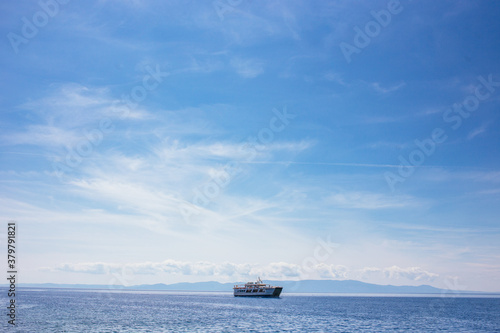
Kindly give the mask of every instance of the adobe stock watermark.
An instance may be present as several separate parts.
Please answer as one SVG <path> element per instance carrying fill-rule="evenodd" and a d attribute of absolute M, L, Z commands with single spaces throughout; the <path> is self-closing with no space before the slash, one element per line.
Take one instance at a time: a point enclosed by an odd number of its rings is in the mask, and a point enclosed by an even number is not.
<path fill-rule="evenodd" d="M 127 289 L 135 283 L 135 274 L 132 268 L 128 267 L 125 263 L 125 265 L 121 265 L 105 266 L 103 274 L 110 277 L 105 290 L 104 287 L 98 295 L 101 298 L 106 301 L 112 301 L 116 296 L 114 295 L 118 292 L 126 291 Z"/>
<path fill-rule="evenodd" d="M 243 1 L 244 0 L 215 0 L 212 4 L 215 10 L 221 21 L 225 20 L 224 19 L 224 15 L 225 13 L 234 11 L 236 7 L 240 5 Z"/>
<path fill-rule="evenodd" d="M 399 0 L 389 0 L 386 7 L 388 9 L 382 9 L 378 11 L 372 10 L 370 13 L 374 20 L 370 20 L 364 25 L 363 29 L 358 26 L 354 26 L 353 31 L 354 29 L 355 34 L 353 38 L 352 44 L 345 42 L 341 42 L 339 45 L 341 51 L 348 64 L 351 63 L 353 54 L 358 54 L 370 44 L 373 38 L 375 38 L 380 35 L 381 31 L 390 24 L 394 15 L 398 15 L 404 10 Z"/>
<path fill-rule="evenodd" d="M 320 238 L 317 238 L 317 246 L 314 248 L 313 255 L 308 257 L 304 258 L 302 262 L 302 268 L 305 273 L 310 274 L 314 271 L 315 266 L 325 262 L 333 255 L 335 249 L 339 248 L 339 244 L 331 242 L 331 235 L 327 235 L 329 236 L 324 240 Z"/>
<path fill-rule="evenodd" d="M 193 190 L 194 195 L 190 203 L 179 206 L 179 210 L 185 222 L 189 222 L 190 217 L 194 214 L 199 214 L 201 207 L 207 207 L 215 198 L 219 196 L 221 192 L 241 170 L 241 165 L 252 161 L 256 158 L 258 153 L 263 151 L 275 138 L 275 134 L 283 131 L 296 116 L 287 112 L 287 108 L 285 106 L 281 112 L 275 108 L 272 111 L 274 115 L 269 121 L 269 125 L 260 129 L 256 136 L 247 137 L 247 141 L 239 146 L 238 150 L 243 153 L 245 157 L 243 161 L 231 161 L 225 164 L 222 168 L 212 175 L 211 179 L 202 185 L 197 187 Z"/>
<path fill-rule="evenodd" d="M 60 13 L 60 5 L 66 5 L 71 0 L 42 0 L 38 2 L 40 9 L 33 14 L 30 19 L 24 16 L 21 19 L 23 24 L 21 28 L 20 34 L 12 32 L 8 32 L 7 36 L 12 48 L 16 54 L 19 52 L 19 46 L 22 44 L 26 44 L 38 35 L 40 29 L 44 28 L 50 21 L 52 19 Z"/>
<path fill-rule="evenodd" d="M 312 255 L 307 257 L 302 260 L 301 265 L 301 271 L 305 274 L 301 276 L 301 279 L 313 277 L 319 265 L 324 263 L 329 260 L 336 250 L 340 245 L 331 241 L 331 235 L 329 235 L 324 239 L 317 237 L 317 244 L 314 249 Z M 301 281 L 296 281 L 292 287 L 291 285 L 291 291 L 295 291 L 300 287 Z M 336 273 L 332 272 L 330 267 L 330 272 L 331 277 L 335 277 Z"/>
<path fill-rule="evenodd" d="M 132 285 L 134 278 L 134 274 L 133 270 L 125 265 L 116 270 L 111 270 L 108 266 L 106 269 L 106 273 L 107 275 L 111 274 L 111 277 L 108 283 L 108 290 L 121 290 L 125 287 Z"/>
<path fill-rule="evenodd" d="M 462 291 L 466 290 L 467 286 L 459 284 L 457 276 L 453 278 L 446 278 L 444 281 L 447 289 L 441 289 L 440 297 L 432 300 L 429 304 L 429 309 L 428 307 L 429 314 L 434 315 L 441 315 L 450 304 L 451 302 L 455 301 L 457 297 L 459 297 Z"/>
<path fill-rule="evenodd" d="M 52 164 L 53 170 L 58 178 L 62 181 L 62 176 L 80 165 L 84 159 L 92 154 L 94 150 L 102 143 L 106 135 L 110 134 L 115 128 L 112 119 L 108 117 L 104 117 L 99 122 L 98 126 L 90 131 L 86 130 L 83 131 L 84 138 L 72 147 L 66 146 L 67 153 L 62 161 L 56 161 Z M 162 82 L 164 77 L 169 75 L 169 73 L 161 71 L 159 65 L 156 65 L 155 69 L 148 65 L 145 68 L 148 73 L 143 78 L 141 84 L 136 85 L 131 89 L 129 94 L 122 94 L 120 99 L 111 103 L 110 108 L 112 111 L 117 113 L 118 118 L 126 118 L 139 104 L 145 100 L 150 92 L 158 88 Z"/>
<path fill-rule="evenodd" d="M 402 183 L 415 172 L 416 167 L 421 166 L 436 150 L 437 145 L 445 142 L 449 138 L 444 128 L 436 127 L 431 132 L 428 138 L 421 140 L 414 140 L 416 148 L 410 152 L 406 158 L 401 155 L 397 156 L 400 162 L 397 174 L 393 172 L 385 172 L 384 177 L 391 191 L 394 191 L 396 184 Z M 451 128 L 454 132 L 461 127 L 463 120 L 469 118 L 479 107 L 481 102 L 487 100 L 496 91 L 496 87 L 500 87 L 500 81 L 493 81 L 493 74 L 489 74 L 487 79 L 482 76 L 478 76 L 479 85 L 474 89 L 474 93 L 465 97 L 461 103 L 456 103 L 444 111 L 442 118 L 445 123 L 451 124 Z"/>

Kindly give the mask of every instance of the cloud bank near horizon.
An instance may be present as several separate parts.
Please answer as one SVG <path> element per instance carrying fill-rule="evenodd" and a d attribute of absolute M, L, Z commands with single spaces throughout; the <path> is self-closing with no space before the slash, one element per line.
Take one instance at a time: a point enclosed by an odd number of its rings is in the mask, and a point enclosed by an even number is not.
<path fill-rule="evenodd" d="M 239 264 L 228 262 L 219 263 L 207 262 L 190 262 L 171 260 L 166 260 L 161 262 L 153 262 L 118 264 L 98 262 L 92 263 L 61 264 L 50 268 L 43 268 L 43 270 L 76 273 L 110 275 L 108 274 L 140 275 L 153 275 L 161 273 L 190 276 L 197 276 L 207 279 L 251 279 L 259 276 L 265 279 L 303 280 L 308 279 L 335 279 L 340 280 L 359 279 L 364 280 L 377 276 L 386 278 L 392 282 L 404 281 L 408 280 L 422 283 L 434 281 L 440 275 L 424 270 L 419 267 L 408 267 L 404 268 L 396 266 L 382 268 L 370 267 L 354 270 L 342 265 L 319 263 L 305 267 L 301 265 L 279 262 L 263 265 L 243 263 Z"/>

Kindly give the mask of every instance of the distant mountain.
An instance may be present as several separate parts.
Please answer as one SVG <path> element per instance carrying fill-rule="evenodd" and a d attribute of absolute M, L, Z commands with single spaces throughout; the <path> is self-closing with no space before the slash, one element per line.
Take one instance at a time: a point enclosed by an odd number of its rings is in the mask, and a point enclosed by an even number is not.
<path fill-rule="evenodd" d="M 382 285 L 373 284 L 352 280 L 303 280 L 301 281 L 271 281 L 268 283 L 279 283 L 290 292 L 315 293 L 319 292 L 338 293 L 379 293 L 414 294 L 451 292 L 448 290 L 444 290 L 427 285 L 413 286 L 404 286 Z"/>
<path fill-rule="evenodd" d="M 374 294 L 412 294 L 471 293 L 473 292 L 447 290 L 436 288 L 428 285 L 412 286 L 400 286 L 371 284 L 353 280 L 312 280 L 290 281 L 283 281 L 267 280 L 266 283 L 283 286 L 283 293 L 351 293 Z M 36 288 L 66 288 L 89 289 L 130 290 L 157 290 L 180 291 L 223 291 L 232 292 L 232 288 L 234 284 L 241 284 L 244 282 L 226 283 L 221 283 L 213 282 L 180 283 L 170 284 L 136 285 L 132 286 L 87 285 L 83 284 L 54 284 L 50 283 L 42 284 L 19 284 L 19 287 Z M 5 283 L 2 287 L 6 287 Z"/>

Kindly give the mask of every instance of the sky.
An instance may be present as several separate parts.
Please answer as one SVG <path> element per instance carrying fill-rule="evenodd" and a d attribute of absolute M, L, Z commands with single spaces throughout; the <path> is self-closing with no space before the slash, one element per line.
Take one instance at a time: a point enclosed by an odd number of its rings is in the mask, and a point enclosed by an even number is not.
<path fill-rule="evenodd" d="M 1 245 L 6 243 L 8 221 L 16 221 L 18 282 L 124 285 L 208 281 L 231 282 L 256 280 L 338 279 L 397 285 L 431 285 L 439 288 L 499 292 L 500 278 L 500 113 L 500 3 L 496 1 L 254 1 L 246 0 L 176 1 L 99 0 L 93 1 L 44 0 L 0 3 L 1 66 L 0 97 L 0 185 Z"/>

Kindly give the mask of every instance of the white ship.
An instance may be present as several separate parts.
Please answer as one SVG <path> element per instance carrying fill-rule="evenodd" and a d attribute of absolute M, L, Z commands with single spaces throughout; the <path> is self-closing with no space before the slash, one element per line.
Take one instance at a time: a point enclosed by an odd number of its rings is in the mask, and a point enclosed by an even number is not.
<path fill-rule="evenodd" d="M 268 284 L 263 283 L 259 276 L 257 282 L 249 282 L 244 285 L 234 285 L 234 297 L 240 296 L 257 297 L 279 297 L 282 291 L 283 287 L 276 286 L 272 286 Z"/>

